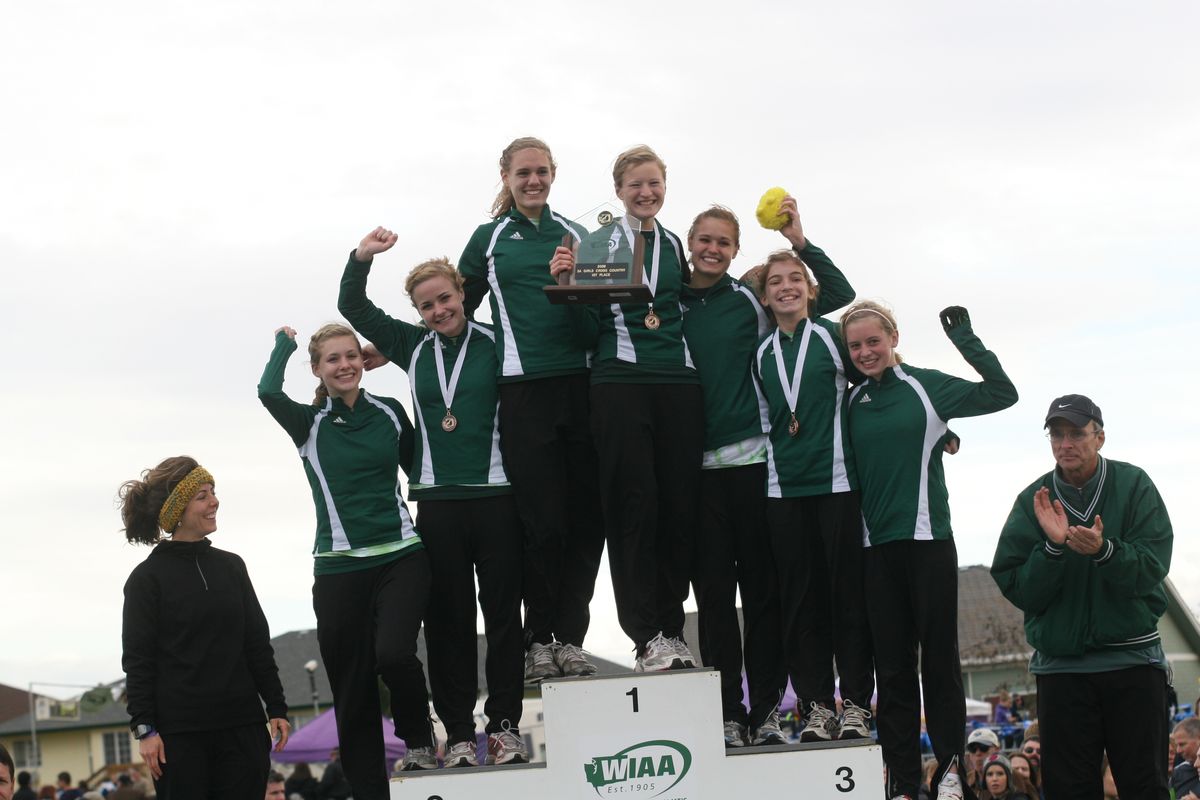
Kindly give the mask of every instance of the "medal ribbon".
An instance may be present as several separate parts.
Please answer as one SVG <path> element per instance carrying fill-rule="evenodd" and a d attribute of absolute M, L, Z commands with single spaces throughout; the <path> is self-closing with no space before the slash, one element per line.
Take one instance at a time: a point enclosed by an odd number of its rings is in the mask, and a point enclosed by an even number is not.
<path fill-rule="evenodd" d="M 471 330 L 469 325 L 464 329 L 462 346 L 456 358 L 452 371 L 449 383 L 447 384 L 443 354 L 444 345 L 440 338 L 436 338 L 433 347 L 440 389 L 448 413 L 452 407 L 454 397 L 461 373 L 468 347 Z"/>
<path fill-rule="evenodd" d="M 659 266 L 660 262 L 662 233 L 656 219 L 654 223 L 655 229 L 654 244 L 651 261 L 651 266 L 649 270 L 645 269 L 643 264 L 643 282 L 651 288 L 652 297 L 657 295 L 657 281 L 659 274 Z M 632 252 L 634 243 L 633 236 L 640 235 L 640 231 L 635 234 L 628 222 L 627 216 L 622 216 L 621 224 Z M 653 311 L 653 301 L 649 305 Z"/>
<path fill-rule="evenodd" d="M 801 379 L 812 328 L 811 322 L 805 318 L 804 325 L 804 331 L 801 337 L 797 357 L 795 370 L 791 380 L 788 380 L 786 365 L 783 359 L 780 330 L 777 328 L 774 334 L 774 352 L 779 379 L 790 411 L 794 415 L 797 409 Z"/>

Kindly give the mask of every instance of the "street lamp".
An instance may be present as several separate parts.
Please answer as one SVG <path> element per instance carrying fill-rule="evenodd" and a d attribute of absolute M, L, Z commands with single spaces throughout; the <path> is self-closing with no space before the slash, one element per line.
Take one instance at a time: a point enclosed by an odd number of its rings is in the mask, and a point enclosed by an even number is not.
<path fill-rule="evenodd" d="M 315 673 L 319 666 L 318 662 L 314 658 L 304 663 L 304 668 L 308 674 L 313 705 L 314 721 L 319 715 L 319 697 L 315 677 Z"/>

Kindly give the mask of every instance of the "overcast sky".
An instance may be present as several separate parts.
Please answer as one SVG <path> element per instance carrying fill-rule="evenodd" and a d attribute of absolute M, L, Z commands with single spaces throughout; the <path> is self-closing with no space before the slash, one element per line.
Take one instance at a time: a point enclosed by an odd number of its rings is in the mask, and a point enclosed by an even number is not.
<path fill-rule="evenodd" d="M 1020 389 L 1021 402 L 1002 414 L 954 422 L 964 447 L 946 466 L 961 564 L 988 563 L 1015 493 L 1052 465 L 1040 424 L 1052 397 L 1081 391 L 1102 405 L 1109 431 L 1104 455 L 1144 466 L 1164 496 L 1177 528 L 1172 576 L 1194 609 L 1200 604 L 1200 552 L 1185 498 L 1198 489 L 1195 361 L 1189 317 L 1196 316 L 1200 166 L 1200 7 L 1194 3 L 958 2 L 523 3 L 115 2 L 9 3 L 1 30 L 0 317 L 16 331 L 16 367 L 0 435 L 0 577 L 8 603 L 0 683 L 93 683 L 120 678 L 120 613 L 124 578 L 147 551 L 125 544 L 114 500 L 117 486 L 168 455 L 191 453 L 215 474 L 222 503 L 215 543 L 244 555 L 274 634 L 311 626 L 312 502 L 295 449 L 254 396 L 275 328 L 286 322 L 306 336 L 336 315 L 337 283 L 347 252 L 376 224 L 399 231 L 400 243 L 377 262 L 370 294 L 392 314 L 416 319 L 401 288 L 409 267 L 432 255 L 458 256 L 498 190 L 497 157 L 510 139 L 533 134 L 550 143 L 559 165 L 551 206 L 574 217 L 611 198 L 611 160 L 629 145 L 648 142 L 669 165 L 663 224 L 683 235 L 694 215 L 715 201 L 735 209 L 745 224 L 737 275 L 784 241 L 754 224 L 754 206 L 764 189 L 780 184 L 797 196 L 807 234 L 843 269 L 861 297 L 883 298 L 896 308 L 907 362 L 974 377 L 939 329 L 937 310 L 961 303 Z M 629 664 L 633 653 L 618 627 L 606 567 L 595 598 L 589 650 Z M 370 391 L 408 399 L 404 373 L 393 367 L 365 378 Z M 315 384 L 299 353 L 289 367 L 287 389 L 300 400 Z"/>

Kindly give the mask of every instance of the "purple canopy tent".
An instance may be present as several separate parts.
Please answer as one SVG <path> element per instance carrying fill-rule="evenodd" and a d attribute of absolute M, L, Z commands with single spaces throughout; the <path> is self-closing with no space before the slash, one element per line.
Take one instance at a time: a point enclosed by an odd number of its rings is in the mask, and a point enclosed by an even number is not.
<path fill-rule="evenodd" d="M 318 762 L 326 762 L 329 758 L 330 751 L 339 746 L 334 712 L 331 708 L 292 734 L 286 747 L 282 752 L 272 754 L 272 760 L 281 763 Z M 403 756 L 406 751 L 405 743 L 394 736 L 394 727 L 390 719 L 381 716 L 381 725 L 387 758 L 389 765 Z"/>
<path fill-rule="evenodd" d="M 285 749 L 279 753 L 272 753 L 272 760 L 279 763 L 322 763 L 328 761 L 330 751 L 338 746 L 338 740 L 334 712 L 332 707 L 291 735 Z M 394 735 L 394 727 L 390 718 L 380 717 L 387 761 L 389 767 L 405 755 L 406 749 L 405 743 Z M 487 736 L 480 732 L 477 736 L 477 752 L 481 765 L 487 754 Z"/>

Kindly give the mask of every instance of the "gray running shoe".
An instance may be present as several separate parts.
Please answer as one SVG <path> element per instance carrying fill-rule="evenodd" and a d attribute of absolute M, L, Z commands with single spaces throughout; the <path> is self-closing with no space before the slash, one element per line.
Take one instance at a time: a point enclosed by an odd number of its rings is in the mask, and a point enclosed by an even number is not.
<path fill-rule="evenodd" d="M 536 684 L 547 678 L 558 677 L 562 674 L 555 660 L 553 646 L 536 643 L 531 644 L 525 658 L 525 675 L 524 679 L 526 684 Z"/>
<path fill-rule="evenodd" d="M 864 708 L 860 707 L 848 700 L 843 700 L 843 711 L 840 722 L 840 730 L 838 738 L 842 740 L 865 738 L 871 737 L 868 721 L 872 716 L 871 712 Z"/>
<path fill-rule="evenodd" d="M 407 749 L 400 768 L 401 771 L 430 770 L 437 768 L 437 760 L 435 750 L 431 745 L 422 747 L 412 747 Z"/>
<path fill-rule="evenodd" d="M 693 668 L 697 665 L 694 657 L 687 645 L 681 638 L 674 637 L 669 640 L 674 648 L 676 657 L 679 664 L 671 667 L 673 669 L 682 669 Z"/>
<path fill-rule="evenodd" d="M 668 639 L 661 632 L 648 642 L 643 650 L 635 660 L 634 672 L 648 672 L 663 671 L 680 667 L 682 663 L 678 658 L 674 640 Z"/>
<path fill-rule="evenodd" d="M 774 709 L 763 723 L 757 727 L 750 745 L 754 746 L 779 745 L 787 743 L 787 739 L 781 730 L 780 717 L 777 709 Z"/>
<path fill-rule="evenodd" d="M 516 729 L 511 728 L 507 720 L 502 723 L 503 728 L 500 732 L 489 734 L 487 746 L 488 751 L 486 763 L 499 765 L 513 763 L 527 763 L 529 759 L 529 753 L 524 740 Z"/>
<path fill-rule="evenodd" d="M 577 677 L 594 675 L 598 669 L 589 661 L 580 647 L 566 643 L 556 643 L 552 645 L 554 662 L 563 677 Z"/>
<path fill-rule="evenodd" d="M 724 744 L 726 748 L 740 748 L 745 746 L 747 738 L 747 730 L 745 725 L 733 720 L 729 720 L 724 723 Z"/>
<path fill-rule="evenodd" d="M 822 704 L 812 701 L 807 719 L 807 724 L 801 732 L 800 738 L 801 742 L 829 741 L 837 737 L 838 729 L 836 714 Z"/>
<path fill-rule="evenodd" d="M 478 766 L 478 762 L 476 750 L 476 743 L 472 741 L 462 741 L 454 744 L 447 751 L 444 758 L 444 766 L 448 768 L 465 767 L 473 767 Z"/>
<path fill-rule="evenodd" d="M 937 789 L 936 800 L 963 800 L 964 792 L 961 778 L 958 773 L 958 758 L 954 755 L 949 766 L 939 782 Z"/>

